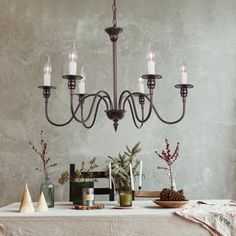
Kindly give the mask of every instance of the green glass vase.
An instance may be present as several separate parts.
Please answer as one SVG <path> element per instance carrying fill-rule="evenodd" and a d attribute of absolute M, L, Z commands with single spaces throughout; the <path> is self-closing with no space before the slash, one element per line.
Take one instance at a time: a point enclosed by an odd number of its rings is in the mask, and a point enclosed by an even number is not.
<path fill-rule="evenodd" d="M 54 185 L 51 181 L 49 177 L 46 177 L 43 182 L 40 186 L 40 193 L 43 192 L 48 208 L 53 208 L 54 206 Z"/>

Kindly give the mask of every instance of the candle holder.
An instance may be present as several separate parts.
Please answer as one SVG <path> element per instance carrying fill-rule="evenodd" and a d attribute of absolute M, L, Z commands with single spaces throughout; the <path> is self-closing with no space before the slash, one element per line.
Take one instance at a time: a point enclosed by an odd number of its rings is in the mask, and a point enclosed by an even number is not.
<path fill-rule="evenodd" d="M 146 80 L 147 80 L 147 86 L 150 91 L 150 95 L 153 95 L 153 90 L 155 89 L 156 81 L 157 79 L 161 79 L 162 77 L 161 75 L 155 74 L 144 74 L 146 75 L 142 75 L 141 77 Z"/>
<path fill-rule="evenodd" d="M 52 89 L 56 89 L 56 87 L 54 86 L 39 86 L 37 87 L 43 90 L 43 97 L 47 99 L 50 97 L 50 90 Z"/>
<path fill-rule="evenodd" d="M 190 89 L 194 87 L 192 84 L 179 84 L 175 85 L 175 87 L 176 88 L 180 89 L 180 93 L 182 98 L 183 98 L 183 101 L 186 101 L 186 98 L 188 94 L 188 89 Z"/>
<path fill-rule="evenodd" d="M 76 80 L 80 80 L 84 78 L 83 77 L 79 75 L 63 75 L 62 77 L 63 79 L 67 79 L 68 81 L 68 89 L 73 90 L 75 89 L 76 85 Z"/>

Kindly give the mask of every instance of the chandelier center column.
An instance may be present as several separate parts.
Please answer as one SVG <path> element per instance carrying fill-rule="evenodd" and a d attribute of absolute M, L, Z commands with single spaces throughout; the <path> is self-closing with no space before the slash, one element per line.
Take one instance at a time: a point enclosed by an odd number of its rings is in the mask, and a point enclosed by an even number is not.
<path fill-rule="evenodd" d="M 105 29 L 105 32 L 109 35 L 110 39 L 112 42 L 112 48 L 113 66 L 113 107 L 114 105 L 113 109 L 117 110 L 118 106 L 117 108 L 117 43 L 119 32 L 120 34 L 123 30 L 123 29 L 119 27 L 113 26 L 114 27 L 109 27 Z"/>

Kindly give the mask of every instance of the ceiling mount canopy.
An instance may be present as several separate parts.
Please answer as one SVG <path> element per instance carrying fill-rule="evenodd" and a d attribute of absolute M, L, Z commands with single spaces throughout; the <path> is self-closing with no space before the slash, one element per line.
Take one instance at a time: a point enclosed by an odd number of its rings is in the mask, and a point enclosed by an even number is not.
<path fill-rule="evenodd" d="M 131 113 L 134 125 L 138 128 L 142 127 L 144 123 L 148 121 L 153 112 L 159 120 L 167 124 L 175 124 L 182 120 L 185 114 L 186 106 L 186 98 L 188 93 L 188 89 L 193 88 L 193 85 L 187 83 L 187 76 L 186 65 L 184 64 L 181 68 L 182 83 L 175 85 L 176 88 L 179 89 L 183 104 L 182 113 L 179 118 L 173 121 L 168 121 L 162 118 L 153 102 L 153 95 L 157 81 L 163 77 L 155 73 L 155 55 L 152 51 L 148 52 L 148 73 L 140 76 L 138 83 L 139 91 L 133 92 L 126 90 L 122 91 L 118 97 L 117 90 L 117 42 L 119 34 L 124 30 L 117 26 L 116 11 L 116 0 L 114 0 L 112 6 L 113 18 L 112 22 L 113 26 L 106 28 L 105 31 L 109 36 L 112 43 L 113 87 L 113 92 L 111 96 L 109 92 L 102 90 L 92 94 L 85 93 L 85 84 L 86 76 L 83 69 L 81 71 L 81 75 L 77 75 L 77 55 L 75 43 L 69 57 L 69 74 L 61 77 L 66 80 L 70 94 L 70 116 L 69 120 L 63 123 L 56 123 L 49 118 L 48 111 L 48 105 L 51 91 L 57 87 L 51 85 L 51 76 L 52 68 L 50 63 L 50 59 L 48 56 L 48 61 L 44 68 L 44 86 L 39 86 L 43 91 L 43 96 L 45 99 L 45 112 L 48 122 L 55 126 L 66 126 L 73 120 L 74 120 L 80 123 L 86 128 L 91 128 L 95 123 L 98 110 L 102 103 L 105 107 L 105 112 L 108 118 L 113 121 L 114 130 L 117 131 L 119 121 L 124 118 L 127 109 L 129 109 Z M 84 108 L 85 104 L 87 104 L 89 100 L 91 101 L 89 110 L 85 115 Z M 144 91 L 145 84 L 147 85 L 148 91 L 146 94 Z M 78 82 L 79 91 L 77 94 L 75 90 Z M 147 107 L 147 111 L 145 111 L 145 107 Z"/>

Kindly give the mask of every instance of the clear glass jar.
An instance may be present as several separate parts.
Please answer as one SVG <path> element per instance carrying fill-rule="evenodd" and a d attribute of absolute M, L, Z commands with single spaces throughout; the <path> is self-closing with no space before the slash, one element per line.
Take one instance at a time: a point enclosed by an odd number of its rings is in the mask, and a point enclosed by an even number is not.
<path fill-rule="evenodd" d="M 123 187 L 119 189 L 119 202 L 121 207 L 131 207 L 132 205 L 132 191 L 130 186 L 125 186 L 127 187 Z"/>
<path fill-rule="evenodd" d="M 53 208 L 54 206 L 54 185 L 51 181 L 49 177 L 47 177 L 43 180 L 45 181 L 40 185 L 40 193 L 43 192 L 45 199 L 47 203 L 47 205 L 49 208 Z"/>

